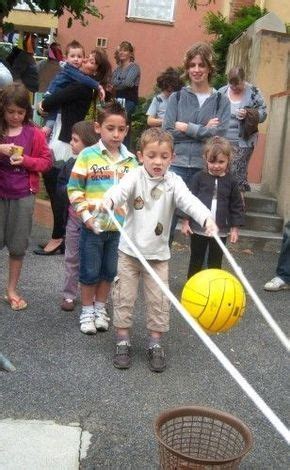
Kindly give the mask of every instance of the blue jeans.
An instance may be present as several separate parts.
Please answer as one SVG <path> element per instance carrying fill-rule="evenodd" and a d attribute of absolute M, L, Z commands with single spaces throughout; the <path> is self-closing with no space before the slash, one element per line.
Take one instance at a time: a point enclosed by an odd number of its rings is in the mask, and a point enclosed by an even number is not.
<path fill-rule="evenodd" d="M 117 274 L 118 246 L 119 244 L 120 233 L 116 231 L 101 232 L 96 234 L 82 225 L 80 239 L 80 283 L 87 285 L 94 285 L 102 281 L 112 282 Z"/>
<path fill-rule="evenodd" d="M 290 282 L 290 221 L 288 221 L 285 225 L 284 229 L 282 242 L 281 249 L 276 270 L 276 274 L 286 283 L 289 284 Z"/>
<path fill-rule="evenodd" d="M 189 187 L 190 181 L 194 174 L 201 170 L 200 168 L 190 167 L 183 167 L 172 165 L 171 164 L 170 169 L 170 170 L 181 177 L 187 186 Z M 178 220 L 176 213 L 173 216 L 170 232 L 169 245 L 171 247 L 174 238 L 174 234 Z"/>

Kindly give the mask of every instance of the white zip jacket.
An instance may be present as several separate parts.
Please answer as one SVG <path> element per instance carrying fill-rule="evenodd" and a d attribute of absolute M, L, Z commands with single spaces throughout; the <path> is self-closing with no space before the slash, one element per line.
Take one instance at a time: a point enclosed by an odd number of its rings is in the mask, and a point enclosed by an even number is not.
<path fill-rule="evenodd" d="M 199 199 L 192 194 L 183 181 L 181 177 L 170 171 L 166 172 L 164 176 L 156 178 L 150 176 L 143 166 L 132 170 L 129 174 L 125 175 L 117 186 L 113 187 L 106 193 L 105 198 L 110 198 L 113 202 L 115 206 L 121 206 L 126 203 L 127 207 L 127 211 L 123 228 L 131 240 L 147 260 L 168 260 L 170 257 L 170 250 L 168 245 L 171 223 L 175 208 L 177 208 L 189 215 L 194 219 L 203 227 L 206 219 L 211 216 L 211 212 Z M 123 237 L 121 236 L 119 247 L 121 251 L 131 256 L 136 257 Z"/>

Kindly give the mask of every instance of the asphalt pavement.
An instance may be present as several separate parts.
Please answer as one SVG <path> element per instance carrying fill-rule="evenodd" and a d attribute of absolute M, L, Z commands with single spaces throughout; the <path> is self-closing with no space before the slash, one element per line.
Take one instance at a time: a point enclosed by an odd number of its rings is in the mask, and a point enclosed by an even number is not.
<path fill-rule="evenodd" d="M 171 329 L 164 339 L 168 364 L 166 371 L 159 375 L 148 370 L 144 349 L 146 338 L 142 289 L 138 298 L 135 310 L 135 326 L 132 339 L 133 353 L 133 367 L 125 372 L 111 366 L 114 347 L 112 327 L 107 333 L 99 333 L 95 336 L 86 336 L 80 333 L 78 322 L 79 304 L 74 313 L 62 312 L 59 308 L 63 278 L 63 256 L 40 257 L 31 252 L 37 244 L 48 239 L 49 230 L 34 225 L 31 242 L 25 261 L 20 286 L 29 306 L 27 310 L 15 313 L 4 303 L 0 302 L 2 338 L 0 350 L 17 368 L 14 372 L 0 371 L 2 399 L 0 428 L 2 436 L 0 444 L 0 468 L 6 470 L 63 469 L 72 470 L 78 467 L 82 470 L 104 469 L 137 470 L 157 470 L 159 460 L 157 443 L 154 433 L 154 422 L 160 413 L 172 407 L 196 405 L 212 407 L 233 414 L 249 426 L 254 438 L 254 447 L 241 463 L 241 469 L 289 469 L 289 448 L 282 437 L 210 352 L 176 310 L 172 308 Z M 283 422 L 289 427 L 289 355 L 249 297 L 246 312 L 239 325 L 225 333 L 211 337 L 216 344 Z M 236 245 L 232 253 L 253 287 L 283 331 L 289 336 L 290 324 L 290 291 L 271 293 L 263 291 L 263 284 L 273 276 L 277 260 L 279 245 L 269 244 L 263 245 L 246 243 Z M 173 293 L 179 298 L 186 277 L 189 249 L 180 236 L 174 246 L 171 264 L 170 286 Z M 3 249 L 0 253 L 0 294 L 5 291 L 7 251 Z M 47 460 L 46 450 L 60 457 L 58 463 Z M 88 435 L 86 449 L 82 453 L 82 435 Z M 67 439 L 65 434 L 72 435 L 73 442 L 71 451 Z M 53 426 L 50 434 L 43 431 L 48 422 Z M 18 454 L 18 464 L 12 457 Z M 66 449 L 62 458 L 60 448 Z M 77 460 L 72 463 L 73 452 Z M 225 261 L 224 268 L 231 270 Z M 37 455 L 40 460 L 32 460 Z"/>

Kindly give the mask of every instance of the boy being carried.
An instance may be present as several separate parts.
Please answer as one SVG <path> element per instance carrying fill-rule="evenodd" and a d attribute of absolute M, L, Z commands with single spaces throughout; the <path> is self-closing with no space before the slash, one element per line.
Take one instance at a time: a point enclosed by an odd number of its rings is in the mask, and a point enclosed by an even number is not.
<path fill-rule="evenodd" d="M 147 260 L 164 283 L 168 286 L 168 261 L 170 257 L 170 251 L 168 243 L 171 223 L 175 208 L 179 208 L 192 217 L 204 228 L 209 236 L 217 233 L 218 229 L 212 218 L 209 209 L 193 195 L 179 176 L 168 170 L 174 156 L 173 149 L 173 140 L 170 134 L 158 128 L 152 128 L 147 130 L 142 134 L 140 144 L 139 161 L 144 165 L 135 169 L 123 178 L 120 183 L 109 190 L 103 203 L 104 209 L 120 206 L 127 202 L 127 213 L 125 219 L 124 229 L 131 240 Z M 113 290 L 114 316 L 114 325 L 116 329 L 116 349 L 113 363 L 115 367 L 123 369 L 129 368 L 131 364 L 131 349 L 129 333 L 132 326 L 132 314 L 134 305 L 138 292 L 139 277 L 143 276 L 145 300 L 147 308 L 147 320 L 148 338 L 147 353 L 150 371 L 162 372 L 166 368 L 165 354 L 160 342 L 163 333 L 169 331 L 169 301 L 135 256 L 125 239 L 121 237 L 119 248 L 118 275 Z"/>
<path fill-rule="evenodd" d="M 65 54 L 66 60 L 62 65 L 62 69 L 54 78 L 51 82 L 44 96 L 50 95 L 59 90 L 64 88 L 74 81 L 79 82 L 89 87 L 89 88 L 98 90 L 100 100 L 104 100 L 105 96 L 105 92 L 101 84 L 81 71 L 80 69 L 85 58 L 85 52 L 83 46 L 78 41 L 74 40 L 66 46 Z M 57 113 L 51 113 L 45 117 L 45 123 L 43 130 L 48 138 L 49 137 L 55 122 Z"/>

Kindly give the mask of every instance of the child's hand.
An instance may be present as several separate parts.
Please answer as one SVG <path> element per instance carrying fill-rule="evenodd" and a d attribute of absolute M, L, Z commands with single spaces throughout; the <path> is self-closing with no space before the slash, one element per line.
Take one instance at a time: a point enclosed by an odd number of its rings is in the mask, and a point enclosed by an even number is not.
<path fill-rule="evenodd" d="M 189 220 L 187 219 L 183 219 L 182 224 L 181 231 L 185 236 L 192 235 L 193 233 L 193 232 L 190 227 Z"/>
<path fill-rule="evenodd" d="M 23 161 L 23 157 L 22 155 L 12 154 L 11 158 L 10 156 L 10 161 L 11 165 L 15 166 L 20 165 L 21 165 Z"/>
<path fill-rule="evenodd" d="M 230 242 L 232 243 L 236 243 L 238 241 L 239 235 L 239 228 L 237 227 L 232 227 L 230 230 Z"/>
<path fill-rule="evenodd" d="M 42 127 L 42 130 L 47 138 L 51 135 L 52 131 L 52 129 L 46 126 Z"/>
<path fill-rule="evenodd" d="M 0 153 L 1 153 L 7 156 L 11 157 L 13 153 L 14 144 L 0 144 Z"/>
<path fill-rule="evenodd" d="M 98 90 L 98 94 L 100 101 L 104 101 L 105 99 L 106 93 L 104 89 L 101 85 L 99 85 Z"/>
<path fill-rule="evenodd" d="M 94 226 L 94 218 L 92 217 L 88 219 L 85 223 L 86 228 L 90 230 L 91 230 L 96 233 L 96 230 Z"/>
<path fill-rule="evenodd" d="M 216 235 L 218 234 L 218 230 L 219 230 L 214 220 L 210 217 L 206 219 L 205 226 L 205 233 L 207 236 L 211 236 Z"/>
<path fill-rule="evenodd" d="M 215 118 L 213 118 L 209 120 L 205 127 L 210 128 L 216 127 L 218 126 L 220 121 L 219 120 L 217 117 Z"/>
<path fill-rule="evenodd" d="M 105 213 L 109 211 L 107 210 L 112 210 L 113 206 L 113 201 L 109 198 L 105 198 L 101 203 L 98 209 L 100 212 Z"/>

